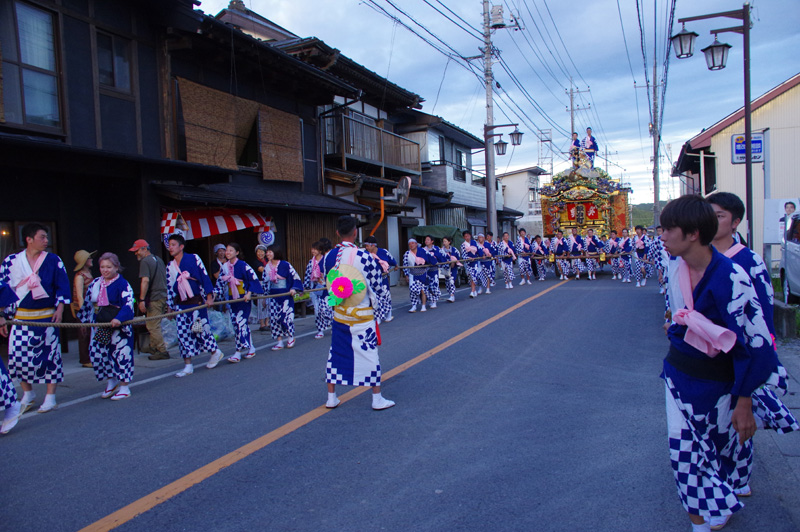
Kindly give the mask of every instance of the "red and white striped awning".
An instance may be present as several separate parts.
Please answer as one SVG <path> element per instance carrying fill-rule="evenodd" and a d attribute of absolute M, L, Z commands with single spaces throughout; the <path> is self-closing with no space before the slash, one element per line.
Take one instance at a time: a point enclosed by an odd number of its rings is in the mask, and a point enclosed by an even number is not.
<path fill-rule="evenodd" d="M 210 209 L 206 210 L 164 212 L 161 223 L 161 235 L 170 235 L 180 230 L 186 240 L 202 238 L 250 228 L 254 228 L 258 232 L 273 230 L 273 225 L 271 217 L 266 217 L 258 213 L 241 209 Z"/>

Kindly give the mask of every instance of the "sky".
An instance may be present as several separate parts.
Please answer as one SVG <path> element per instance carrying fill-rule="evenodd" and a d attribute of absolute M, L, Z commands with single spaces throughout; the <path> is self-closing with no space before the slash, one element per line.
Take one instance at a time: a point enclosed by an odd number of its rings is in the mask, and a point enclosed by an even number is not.
<path fill-rule="evenodd" d="M 675 5 L 672 35 L 680 31 L 679 18 L 741 9 L 742 3 L 730 0 L 596 0 L 585 4 L 552 0 L 494 0 L 503 7 L 507 25 L 514 14 L 521 29 L 498 29 L 491 38 L 503 61 L 492 65 L 499 88 L 494 97 L 494 124 L 516 122 L 524 133 L 522 144 L 495 160 L 498 174 L 537 165 L 550 169 L 546 156 L 550 150 L 555 173 L 567 168 L 566 154 L 570 121 L 568 88 L 573 81 L 576 132 L 583 138 L 586 126 L 592 127 L 603 154 L 607 149 L 609 162 L 595 161 L 633 189 L 633 203 L 653 202 L 653 142 L 650 134 L 653 64 L 656 56 L 659 108 L 662 101 L 660 91 L 666 86 L 661 129 L 660 196 L 663 201 L 679 194 L 678 178 L 670 177 L 670 168 L 687 140 L 743 106 L 743 46 L 741 34 L 721 33 L 718 40 L 732 45 L 725 70 L 708 71 L 701 49 L 714 42 L 710 30 L 734 26 L 742 23 L 729 17 L 689 22 L 686 29 L 698 33 L 694 57 L 678 60 L 671 51 L 664 77 L 667 33 L 671 7 Z M 481 138 L 486 116 L 486 98 L 482 79 L 483 61 L 471 59 L 472 71 L 462 58 L 480 55 L 483 42 L 474 30 L 482 31 L 482 1 L 473 0 L 244 0 L 247 7 L 299 36 L 319 38 L 357 62 L 424 98 L 422 111 L 439 116 Z M 751 40 L 751 94 L 753 99 L 800 72 L 797 51 L 800 46 L 800 2 L 796 0 L 753 0 Z M 227 0 L 203 0 L 199 9 L 212 16 L 228 5 Z M 404 27 L 404 23 L 448 53 L 444 55 Z M 551 131 L 552 143 L 540 143 L 546 129 Z"/>

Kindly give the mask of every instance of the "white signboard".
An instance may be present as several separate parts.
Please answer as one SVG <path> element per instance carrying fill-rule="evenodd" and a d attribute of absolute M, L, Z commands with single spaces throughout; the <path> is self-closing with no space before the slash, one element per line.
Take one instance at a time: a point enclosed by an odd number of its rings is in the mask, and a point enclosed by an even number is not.
<path fill-rule="evenodd" d="M 744 134 L 731 135 L 731 148 L 732 164 L 741 164 L 746 163 L 746 143 Z M 753 163 L 759 163 L 764 162 L 764 154 L 765 146 L 763 133 L 752 133 L 751 144 L 751 154 Z"/>
<path fill-rule="evenodd" d="M 784 237 L 787 225 L 787 221 L 793 216 L 798 216 L 800 213 L 797 209 L 800 205 L 800 198 L 789 198 L 785 199 L 765 199 L 764 208 L 764 238 L 763 240 L 765 244 L 781 244 Z"/>

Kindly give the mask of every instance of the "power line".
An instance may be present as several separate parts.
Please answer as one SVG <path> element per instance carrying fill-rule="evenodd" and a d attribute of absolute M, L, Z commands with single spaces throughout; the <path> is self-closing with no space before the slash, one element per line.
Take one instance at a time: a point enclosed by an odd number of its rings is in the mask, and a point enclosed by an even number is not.
<path fill-rule="evenodd" d="M 435 6 L 428 0 L 422 0 L 422 1 L 455 25 L 466 33 L 474 38 L 478 39 L 479 41 L 483 42 L 483 37 L 480 32 L 474 33 L 448 16 L 448 15 Z"/>

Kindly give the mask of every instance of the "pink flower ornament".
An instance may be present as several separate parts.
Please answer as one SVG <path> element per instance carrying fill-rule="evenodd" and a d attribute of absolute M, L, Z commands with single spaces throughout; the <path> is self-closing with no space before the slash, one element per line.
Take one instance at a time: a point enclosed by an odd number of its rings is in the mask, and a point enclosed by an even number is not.
<path fill-rule="evenodd" d="M 333 293 L 337 298 L 346 299 L 352 295 L 353 291 L 353 285 L 350 279 L 344 276 L 339 276 L 341 277 L 336 278 L 331 285 L 331 289 Z"/>

